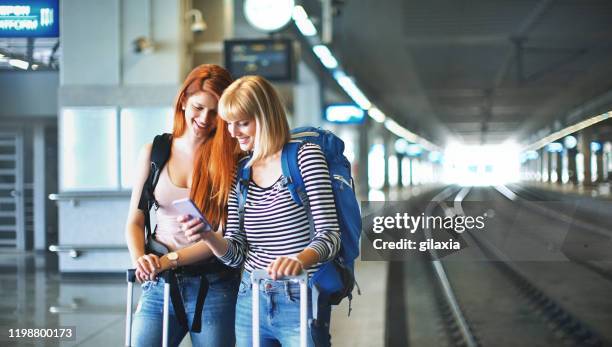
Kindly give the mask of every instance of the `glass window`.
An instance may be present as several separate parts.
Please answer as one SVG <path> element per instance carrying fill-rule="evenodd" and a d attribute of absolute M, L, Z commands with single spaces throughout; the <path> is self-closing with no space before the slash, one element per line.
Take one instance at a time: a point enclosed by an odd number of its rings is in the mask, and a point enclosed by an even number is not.
<path fill-rule="evenodd" d="M 60 187 L 61 191 L 90 190 L 115 190 L 119 188 L 118 175 L 117 124 L 117 115 L 116 108 L 91 107 L 79 108 L 63 108 L 60 117 Z"/>
<path fill-rule="evenodd" d="M 172 112 L 172 108 L 123 108 L 120 115 L 121 135 L 121 189 L 131 189 L 133 182 L 133 176 L 135 172 L 139 152 L 143 145 L 153 141 L 154 136 L 166 132 L 171 132 L 173 120 Z"/>

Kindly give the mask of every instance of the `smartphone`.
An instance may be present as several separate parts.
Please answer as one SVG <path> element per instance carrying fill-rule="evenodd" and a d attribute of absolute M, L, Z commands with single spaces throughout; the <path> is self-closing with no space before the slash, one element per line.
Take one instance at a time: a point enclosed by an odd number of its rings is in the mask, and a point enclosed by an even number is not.
<path fill-rule="evenodd" d="M 212 227 L 195 204 L 190 198 L 184 198 L 186 199 L 181 199 L 173 201 L 172 204 L 180 213 L 185 215 L 189 215 L 193 218 L 198 218 L 202 220 L 204 225 L 203 233 L 204 232 L 212 231 Z"/>

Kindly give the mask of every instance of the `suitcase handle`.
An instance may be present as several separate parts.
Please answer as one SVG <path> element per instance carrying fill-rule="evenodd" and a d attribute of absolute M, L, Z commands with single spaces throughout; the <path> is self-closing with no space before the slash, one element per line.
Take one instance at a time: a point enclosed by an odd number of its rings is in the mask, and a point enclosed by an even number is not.
<path fill-rule="evenodd" d="M 308 273 L 304 271 L 299 275 L 295 276 L 284 276 L 278 280 L 287 280 L 292 282 L 296 282 L 300 284 L 300 347 L 307 347 L 308 321 L 308 310 L 307 306 L 308 302 L 308 289 L 307 285 L 308 281 Z M 259 291 L 257 288 L 261 280 L 270 280 L 272 279 L 264 269 L 257 269 L 252 271 L 251 275 L 252 291 L 252 329 L 253 347 L 260 347 L 259 324 Z"/>
<path fill-rule="evenodd" d="M 126 272 L 126 278 L 128 285 L 127 294 L 125 338 L 125 346 L 131 346 L 132 330 L 132 323 L 133 315 L 132 311 L 133 301 L 133 285 L 136 280 L 135 269 L 128 269 Z M 169 310 L 170 292 L 170 287 L 169 280 L 173 270 L 167 270 L 158 274 L 158 276 L 164 279 L 164 299 L 162 329 L 162 346 L 167 347 L 168 345 Z"/>
<path fill-rule="evenodd" d="M 271 276 L 270 276 L 266 270 L 262 269 L 257 269 L 252 271 L 251 276 L 251 283 L 258 283 L 262 280 L 272 280 Z M 298 282 L 303 280 L 307 282 L 308 276 L 307 272 L 303 272 L 296 276 L 283 276 L 277 280 L 286 280 L 294 282 Z"/>
<path fill-rule="evenodd" d="M 136 281 L 135 270 L 137 269 L 128 269 L 126 272 L 126 278 L 127 282 L 132 283 L 133 283 Z"/>

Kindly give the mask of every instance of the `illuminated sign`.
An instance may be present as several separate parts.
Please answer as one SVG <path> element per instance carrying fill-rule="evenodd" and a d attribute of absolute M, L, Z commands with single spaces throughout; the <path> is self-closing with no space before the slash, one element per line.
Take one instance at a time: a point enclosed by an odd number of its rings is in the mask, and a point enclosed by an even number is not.
<path fill-rule="evenodd" d="M 293 58 L 292 41 L 287 39 L 251 39 L 249 40 L 228 40 L 224 41 L 225 65 L 235 79 L 246 75 L 259 75 L 271 81 L 291 81 L 293 78 Z"/>
<path fill-rule="evenodd" d="M 0 37 L 59 37 L 59 0 L 0 0 Z"/>
<path fill-rule="evenodd" d="M 336 123 L 361 123 L 365 116 L 365 111 L 359 107 L 351 104 L 338 104 L 332 105 L 326 107 L 324 115 L 325 115 L 325 120 Z"/>

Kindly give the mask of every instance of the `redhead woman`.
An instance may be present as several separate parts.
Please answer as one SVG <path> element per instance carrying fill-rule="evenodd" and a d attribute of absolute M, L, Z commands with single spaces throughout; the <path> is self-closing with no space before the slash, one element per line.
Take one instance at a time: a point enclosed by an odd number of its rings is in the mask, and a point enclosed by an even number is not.
<path fill-rule="evenodd" d="M 299 346 L 299 285 L 281 279 L 285 276 L 293 276 L 305 271 L 313 274 L 323 262 L 333 259 L 340 247 L 340 235 L 328 167 L 321 148 L 313 144 L 303 144 L 298 151 L 298 165 L 303 178 L 314 222 L 314 237 L 310 237 L 309 219 L 305 208 L 295 203 L 283 179 L 281 164 L 282 147 L 290 140 L 289 128 L 284 109 L 277 93 L 268 81 L 258 76 L 246 76 L 235 81 L 223 94 L 219 103 L 219 115 L 226 121 L 230 134 L 237 139 L 241 149 L 250 153 L 250 158 L 246 165 L 251 166 L 251 172 L 245 210 L 243 230 L 239 230 L 238 201 L 236 190 L 237 180 L 230 193 L 228 219 L 225 235 L 208 231 L 199 235 L 222 262 L 233 267 L 244 266 L 236 307 L 236 336 L 237 346 L 244 347 L 252 345 L 252 299 L 250 276 L 255 269 L 266 269 L 274 280 L 262 282 L 260 289 L 260 335 L 261 346 Z M 330 306 L 319 302 L 318 327 L 309 326 L 309 345 L 329 346 L 329 322 Z M 197 233 L 204 226 L 199 221 L 181 217 L 183 227 L 189 235 Z"/>
<path fill-rule="evenodd" d="M 175 289 L 170 307 L 169 346 L 177 346 L 188 332 L 194 346 L 234 346 L 235 301 L 239 283 L 239 272 L 218 262 L 205 243 L 190 240 L 181 230 L 177 219 L 179 212 L 172 206 L 172 201 L 190 197 L 215 229 L 227 218 L 227 203 L 235 168 L 237 148 L 236 141 L 232 139 L 223 120 L 217 116 L 218 102 L 223 91 L 232 81 L 230 74 L 224 69 L 216 65 L 201 65 L 194 69 L 184 81 L 175 101 L 173 131 L 171 135 L 169 159 L 161 170 L 153 193 L 156 204 L 156 215 L 157 225 L 151 242 L 162 245 L 168 251 L 163 254 L 145 253 L 145 214 L 150 212 L 138 207 L 143 187 L 150 173 L 152 144 L 145 145 L 140 153 L 126 228 L 126 238 L 138 281 L 142 283 L 142 294 L 134 317 L 133 346 L 161 346 L 162 336 L 162 316 L 164 280 L 156 274 L 169 269 L 175 269 L 171 284 Z"/>

